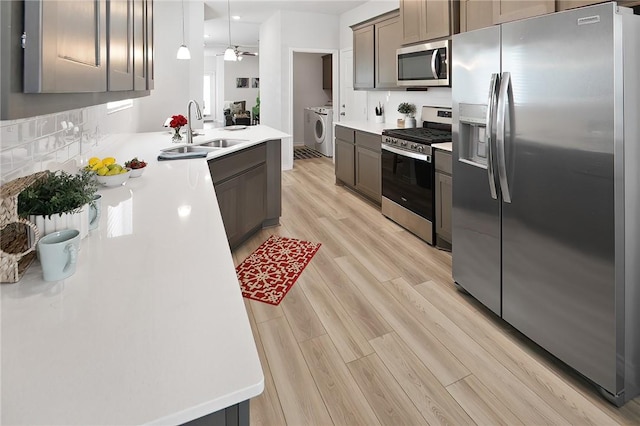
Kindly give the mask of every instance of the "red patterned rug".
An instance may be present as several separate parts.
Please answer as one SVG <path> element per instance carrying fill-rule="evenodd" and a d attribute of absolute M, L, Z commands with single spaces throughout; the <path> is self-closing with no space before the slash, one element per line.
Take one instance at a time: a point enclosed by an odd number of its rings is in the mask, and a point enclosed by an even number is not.
<path fill-rule="evenodd" d="M 275 305 L 279 304 L 318 250 L 321 244 L 273 235 L 258 248 L 240 264 L 236 268 L 237 275 L 241 286 L 243 297 Z"/>

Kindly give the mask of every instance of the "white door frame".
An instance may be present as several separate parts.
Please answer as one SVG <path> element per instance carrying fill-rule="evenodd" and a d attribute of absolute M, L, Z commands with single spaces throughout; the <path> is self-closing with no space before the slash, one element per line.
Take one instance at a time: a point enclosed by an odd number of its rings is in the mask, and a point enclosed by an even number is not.
<path fill-rule="evenodd" d="M 288 55 L 289 71 L 288 69 L 289 77 L 288 81 L 289 91 L 289 95 L 287 111 L 288 117 L 288 123 L 286 132 L 293 136 L 293 85 L 293 59 L 294 53 L 313 53 L 332 54 L 332 103 L 334 107 L 333 109 L 333 122 L 337 121 L 339 109 L 336 109 L 335 106 L 339 104 L 340 77 L 339 58 L 339 49 L 300 48 L 290 47 Z M 293 142 L 291 145 L 291 160 L 293 165 Z"/>

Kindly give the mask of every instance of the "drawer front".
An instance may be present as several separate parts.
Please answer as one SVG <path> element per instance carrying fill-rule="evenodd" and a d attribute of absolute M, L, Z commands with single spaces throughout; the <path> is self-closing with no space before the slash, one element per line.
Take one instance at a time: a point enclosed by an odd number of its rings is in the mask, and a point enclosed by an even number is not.
<path fill-rule="evenodd" d="M 356 131 L 355 134 L 356 145 L 358 146 L 367 148 L 379 153 L 381 152 L 381 143 L 382 139 L 380 135 L 360 131 Z"/>
<path fill-rule="evenodd" d="M 249 148 L 218 158 L 209 161 L 209 166 L 213 182 L 215 184 L 237 175 L 257 165 L 266 162 L 266 144 L 263 143 L 257 146 Z"/>
<path fill-rule="evenodd" d="M 354 135 L 355 131 L 353 129 L 337 125 L 335 127 L 335 137 L 342 140 L 347 142 L 354 143 Z"/>
<path fill-rule="evenodd" d="M 435 169 L 444 173 L 451 175 L 452 173 L 452 156 L 450 153 L 439 150 L 435 150 Z"/>

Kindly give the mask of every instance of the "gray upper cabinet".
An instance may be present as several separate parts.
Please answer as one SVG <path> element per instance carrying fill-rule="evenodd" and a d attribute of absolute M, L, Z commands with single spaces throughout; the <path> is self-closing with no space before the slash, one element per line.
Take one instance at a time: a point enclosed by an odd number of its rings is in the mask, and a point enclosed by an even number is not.
<path fill-rule="evenodd" d="M 25 26 L 26 39 L 24 53 L 24 93 L 59 93 L 102 92 L 107 91 L 106 0 L 84 1 L 80 2 L 66 1 L 31 0 L 24 2 Z"/>
<path fill-rule="evenodd" d="M 464 32 L 487 27 L 493 25 L 493 17 L 492 0 L 460 0 L 460 31 Z"/>
<path fill-rule="evenodd" d="M 399 15 L 375 24 L 375 88 L 397 88 L 396 55 L 396 50 L 401 46 L 402 41 L 401 23 Z"/>
<path fill-rule="evenodd" d="M 146 47 L 146 64 L 147 72 L 146 70 L 147 84 L 146 89 L 150 90 L 154 88 L 154 22 L 153 15 L 154 7 L 153 0 L 147 0 L 145 4 L 146 6 Z"/>
<path fill-rule="evenodd" d="M 108 60 L 109 66 L 108 91 L 124 91 L 133 90 L 134 81 L 133 68 L 133 4 L 132 0 L 109 0 L 107 8 L 108 12 Z"/>
<path fill-rule="evenodd" d="M 372 24 L 358 29 L 353 29 L 353 48 L 354 74 L 353 89 L 368 89 L 374 87 L 374 28 Z"/>
<path fill-rule="evenodd" d="M 402 44 L 412 44 L 447 37 L 458 32 L 459 20 L 459 0 L 400 0 L 400 14 L 402 30 Z"/>
<path fill-rule="evenodd" d="M 147 87 L 147 72 L 145 55 L 146 31 L 146 27 L 145 23 L 146 19 L 145 0 L 133 0 L 133 39 L 134 53 L 133 57 L 134 61 L 134 90 L 145 90 Z"/>
<path fill-rule="evenodd" d="M 359 90 L 384 89 L 397 89 L 396 68 L 396 51 L 401 45 L 402 36 L 398 10 L 379 16 L 371 20 L 352 26 L 353 32 L 354 84 L 354 89 Z"/>
<path fill-rule="evenodd" d="M 549 13 L 555 12 L 555 0 L 531 0 L 523 1 L 501 0 L 493 0 L 493 20 L 494 24 L 498 24 L 511 21 L 532 17 Z"/>

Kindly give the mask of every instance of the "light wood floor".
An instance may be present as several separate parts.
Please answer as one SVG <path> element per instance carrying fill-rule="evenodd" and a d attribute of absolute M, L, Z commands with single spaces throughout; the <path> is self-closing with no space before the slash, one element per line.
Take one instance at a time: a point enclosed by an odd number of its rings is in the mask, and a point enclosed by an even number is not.
<path fill-rule="evenodd" d="M 245 299 L 265 378 L 265 392 L 251 401 L 251 423 L 257 425 L 405 425 L 439 424 L 518 425 L 566 424 L 583 425 L 640 424 L 640 406 L 634 400 L 619 410 L 601 399 L 592 387 L 531 343 L 469 296 L 456 292 L 451 277 L 451 254 L 430 247 L 381 215 L 376 207 L 346 189 L 335 185 L 332 161 L 325 158 L 296 161 L 292 171 L 283 172 L 283 210 L 281 226 L 262 231 L 233 253 L 237 265 L 272 234 L 319 242 L 323 245 L 281 304 L 277 307 Z"/>

